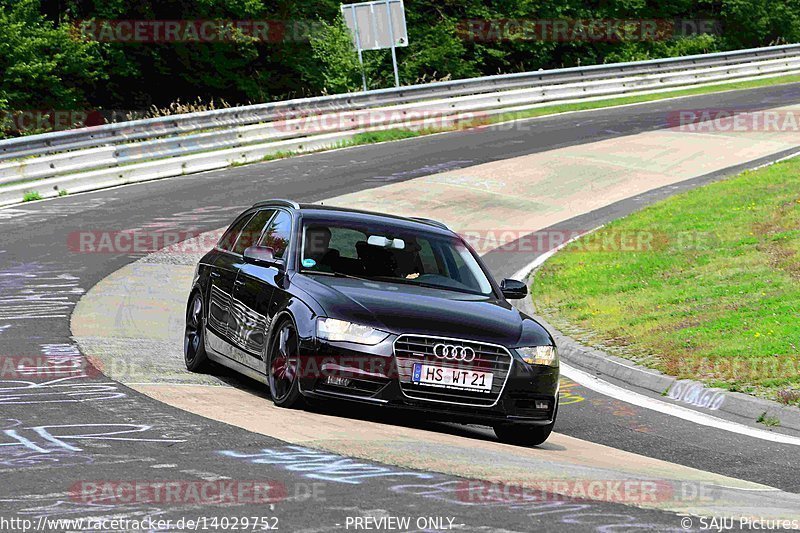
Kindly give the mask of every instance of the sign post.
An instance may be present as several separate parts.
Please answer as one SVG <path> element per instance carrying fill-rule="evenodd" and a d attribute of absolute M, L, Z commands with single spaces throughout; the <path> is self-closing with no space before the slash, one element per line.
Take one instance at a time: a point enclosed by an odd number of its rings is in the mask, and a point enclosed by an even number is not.
<path fill-rule="evenodd" d="M 363 55 L 363 50 L 391 49 L 395 86 L 399 88 L 399 77 L 396 52 L 396 46 L 408 46 L 408 40 L 403 0 L 377 0 L 368 2 L 341 5 L 341 11 L 346 24 L 351 32 L 354 44 L 357 50 L 362 69 L 362 79 L 364 90 L 367 90 L 366 78 L 364 70 Z"/>

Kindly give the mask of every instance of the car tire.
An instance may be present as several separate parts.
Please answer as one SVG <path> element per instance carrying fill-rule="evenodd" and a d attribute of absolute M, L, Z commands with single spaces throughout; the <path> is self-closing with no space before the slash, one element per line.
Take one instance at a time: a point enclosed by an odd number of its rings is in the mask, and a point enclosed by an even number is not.
<path fill-rule="evenodd" d="M 211 365 L 206 353 L 204 339 L 203 306 L 203 302 L 202 295 L 198 292 L 194 292 L 187 307 L 186 318 L 186 324 L 184 342 L 184 350 L 185 364 L 187 369 L 192 372 L 203 373 L 208 371 Z"/>
<path fill-rule="evenodd" d="M 553 416 L 553 421 L 549 424 L 540 426 L 536 426 L 519 424 L 506 424 L 494 426 L 493 428 L 496 435 L 499 440 L 504 443 L 525 446 L 537 446 L 543 444 L 549 437 L 554 427 L 558 411 L 558 402 Z"/>
<path fill-rule="evenodd" d="M 267 380 L 273 403 L 278 407 L 289 408 L 302 407 L 303 399 L 299 389 L 297 372 L 299 359 L 299 338 L 292 320 L 286 319 L 279 324 L 272 338 L 267 367 Z"/>

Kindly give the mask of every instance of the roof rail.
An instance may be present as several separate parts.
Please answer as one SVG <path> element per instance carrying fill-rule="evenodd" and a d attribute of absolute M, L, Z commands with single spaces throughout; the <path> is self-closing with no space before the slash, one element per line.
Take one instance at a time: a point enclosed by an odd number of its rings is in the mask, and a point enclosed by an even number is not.
<path fill-rule="evenodd" d="M 443 223 L 439 221 L 427 218 L 419 217 L 408 217 L 409 219 L 425 223 L 436 226 L 440 228 L 445 229 L 449 231 L 454 231 Z"/>
<path fill-rule="evenodd" d="M 301 209 L 298 203 L 294 201 L 285 199 L 272 199 L 270 200 L 262 201 L 257 203 L 252 206 L 255 207 L 280 206 L 289 207 L 295 209 Z"/>

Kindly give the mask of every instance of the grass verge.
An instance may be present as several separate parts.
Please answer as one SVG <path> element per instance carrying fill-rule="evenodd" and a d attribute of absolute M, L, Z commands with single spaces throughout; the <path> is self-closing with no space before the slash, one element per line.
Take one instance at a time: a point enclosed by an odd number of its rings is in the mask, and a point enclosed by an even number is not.
<path fill-rule="evenodd" d="M 677 377 L 697 379 L 713 386 L 750 393 L 789 404 L 800 405 L 800 204 L 800 158 L 796 158 L 675 196 L 613 223 L 573 243 L 554 256 L 534 277 L 532 290 L 537 311 L 557 327 L 581 341 Z"/>

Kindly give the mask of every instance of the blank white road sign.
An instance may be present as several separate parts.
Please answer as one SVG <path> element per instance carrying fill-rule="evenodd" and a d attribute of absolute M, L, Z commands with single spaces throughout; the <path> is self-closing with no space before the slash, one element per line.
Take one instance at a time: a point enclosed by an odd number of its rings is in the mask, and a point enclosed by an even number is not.
<path fill-rule="evenodd" d="M 341 10 L 346 24 L 352 33 L 354 44 L 358 50 L 373 50 L 408 46 L 408 41 L 403 0 L 378 0 L 376 1 L 341 5 Z"/>

